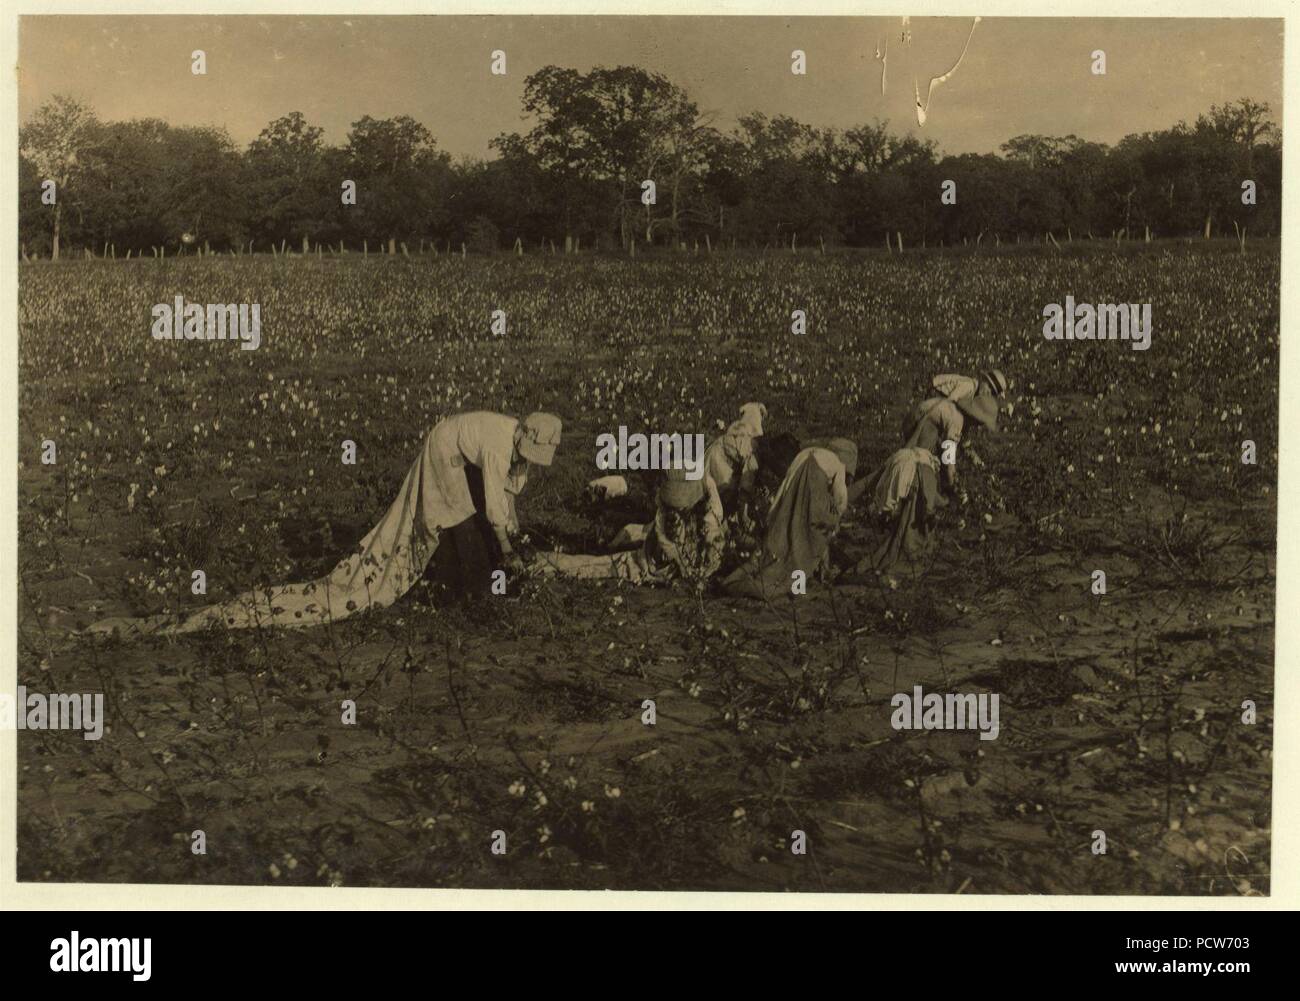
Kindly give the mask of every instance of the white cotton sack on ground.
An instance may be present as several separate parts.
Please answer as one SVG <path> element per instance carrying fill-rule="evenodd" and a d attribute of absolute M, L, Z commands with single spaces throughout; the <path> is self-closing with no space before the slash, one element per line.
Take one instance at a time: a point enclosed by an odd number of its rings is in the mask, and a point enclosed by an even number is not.
<path fill-rule="evenodd" d="M 629 524 L 624 526 L 609 544 L 610 548 L 615 550 L 629 548 L 641 545 L 649 535 L 653 524 Z"/>
<path fill-rule="evenodd" d="M 625 496 L 628 492 L 628 485 L 626 480 L 623 476 L 610 475 L 591 480 L 587 486 L 589 491 L 595 496 L 600 498 L 609 499 Z"/>

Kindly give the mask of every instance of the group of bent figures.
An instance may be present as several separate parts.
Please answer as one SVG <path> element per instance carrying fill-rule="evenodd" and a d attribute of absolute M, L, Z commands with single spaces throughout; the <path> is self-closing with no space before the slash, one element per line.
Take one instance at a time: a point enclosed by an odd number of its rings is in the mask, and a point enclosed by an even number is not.
<path fill-rule="evenodd" d="M 790 435 L 763 437 L 767 409 L 762 403 L 745 403 L 738 418 L 706 448 L 704 476 L 690 481 L 682 470 L 669 470 L 656 491 L 653 520 L 623 529 L 606 555 L 539 554 L 526 564 L 512 547 L 518 528 L 515 500 L 525 487 L 531 465 L 550 466 L 561 438 L 561 419 L 540 411 L 521 419 L 484 411 L 455 414 L 433 426 L 389 511 L 330 574 L 312 581 L 257 589 L 184 615 L 105 619 L 88 628 L 93 632 L 186 633 L 221 625 L 228 628 L 311 626 L 391 604 L 419 582 L 433 558 L 463 593 L 488 591 L 497 569 L 523 574 L 622 579 L 640 583 L 711 580 L 722 594 L 765 599 L 789 594 L 797 570 L 809 578 L 830 573 L 830 543 L 848 506 L 866 495 L 867 510 L 886 533 L 883 542 L 853 570 L 884 570 L 928 545 L 934 514 L 957 491 L 955 463 L 941 462 L 946 442 L 959 443 L 968 425 L 993 430 L 1009 385 L 1001 372 L 991 369 L 977 376 L 941 375 L 932 380 L 936 392 L 909 414 L 901 447 L 870 475 L 857 479 L 857 447 L 845 438 L 815 440 L 800 448 Z M 718 579 L 727 538 L 735 532 L 762 538 L 752 558 Z M 787 469 L 762 516 L 758 499 L 781 468 Z"/>

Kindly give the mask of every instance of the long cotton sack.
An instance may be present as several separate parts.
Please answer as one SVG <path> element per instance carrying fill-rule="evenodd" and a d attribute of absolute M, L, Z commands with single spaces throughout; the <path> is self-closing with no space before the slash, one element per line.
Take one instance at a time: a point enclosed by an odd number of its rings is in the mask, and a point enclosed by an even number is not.
<path fill-rule="evenodd" d="M 329 574 L 315 580 L 251 590 L 224 603 L 208 606 L 179 620 L 167 615 L 144 618 L 109 618 L 90 626 L 88 631 L 169 634 L 194 632 L 218 621 L 231 629 L 257 626 L 304 627 L 336 621 L 363 610 L 389 606 L 414 585 L 437 548 L 439 528 L 453 526 L 473 515 L 474 507 L 463 467 L 464 459 L 437 425 L 426 437 L 418 457 L 409 470 L 399 494 L 378 524 L 362 539 L 357 548 Z"/>

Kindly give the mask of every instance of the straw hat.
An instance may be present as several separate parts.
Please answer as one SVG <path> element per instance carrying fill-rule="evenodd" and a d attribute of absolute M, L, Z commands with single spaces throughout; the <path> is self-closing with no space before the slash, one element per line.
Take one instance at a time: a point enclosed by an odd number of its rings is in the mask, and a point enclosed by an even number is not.
<path fill-rule="evenodd" d="M 561 439 L 562 422 L 557 416 L 543 412 L 534 412 L 521 421 L 515 435 L 517 452 L 526 460 L 536 465 L 549 466 Z"/>
<path fill-rule="evenodd" d="M 691 480 L 686 479 L 684 469 L 670 469 L 658 492 L 658 502 L 668 508 L 679 511 L 689 510 L 705 498 L 704 479 Z"/>
<path fill-rule="evenodd" d="M 858 453 L 856 445 L 850 440 L 843 438 L 832 438 L 825 447 L 831 451 L 841 460 L 850 476 L 854 476 L 856 472 Z"/>
<path fill-rule="evenodd" d="M 1005 397 L 1008 387 L 1008 383 L 1006 378 L 1000 370 L 994 369 L 990 369 L 981 373 L 982 378 L 988 383 L 995 396 L 1000 398 Z"/>
<path fill-rule="evenodd" d="M 734 431 L 740 429 L 746 429 L 754 438 L 764 434 L 762 421 L 769 415 L 766 406 L 760 402 L 747 402 L 740 409 L 740 418 L 732 423 L 728 431 Z"/>
<path fill-rule="evenodd" d="M 856 470 L 858 453 L 856 445 L 850 439 L 818 437 L 804 442 L 802 448 L 807 449 L 816 448 L 832 452 L 841 462 L 850 476 L 856 475 Z"/>

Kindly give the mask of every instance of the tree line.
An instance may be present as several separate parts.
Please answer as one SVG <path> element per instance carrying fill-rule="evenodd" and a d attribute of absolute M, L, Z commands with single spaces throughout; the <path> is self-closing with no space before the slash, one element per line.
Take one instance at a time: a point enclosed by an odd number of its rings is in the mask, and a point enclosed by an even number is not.
<path fill-rule="evenodd" d="M 219 127 L 177 127 L 155 118 L 105 123 L 77 99 L 57 95 L 19 128 L 21 252 L 45 257 L 73 248 L 147 251 L 192 245 L 213 251 L 418 243 L 483 251 L 551 245 L 635 252 L 637 246 L 827 246 L 932 245 L 1087 237 L 1132 238 L 1280 232 L 1282 138 L 1266 104 L 1246 98 L 1212 107 L 1193 122 L 1128 136 L 1113 146 L 1068 136 L 1020 135 L 1007 140 L 996 154 L 941 155 L 933 142 L 894 133 L 881 121 L 846 129 L 818 128 L 783 115 L 748 114 L 729 130 L 717 129 L 684 90 L 662 75 L 629 66 L 578 71 L 550 65 L 527 77 L 522 103 L 529 129 L 495 137 L 490 158 L 452 158 L 424 125 L 407 116 L 357 119 L 341 145 L 331 145 L 299 111 L 275 119 L 243 150 Z"/>

